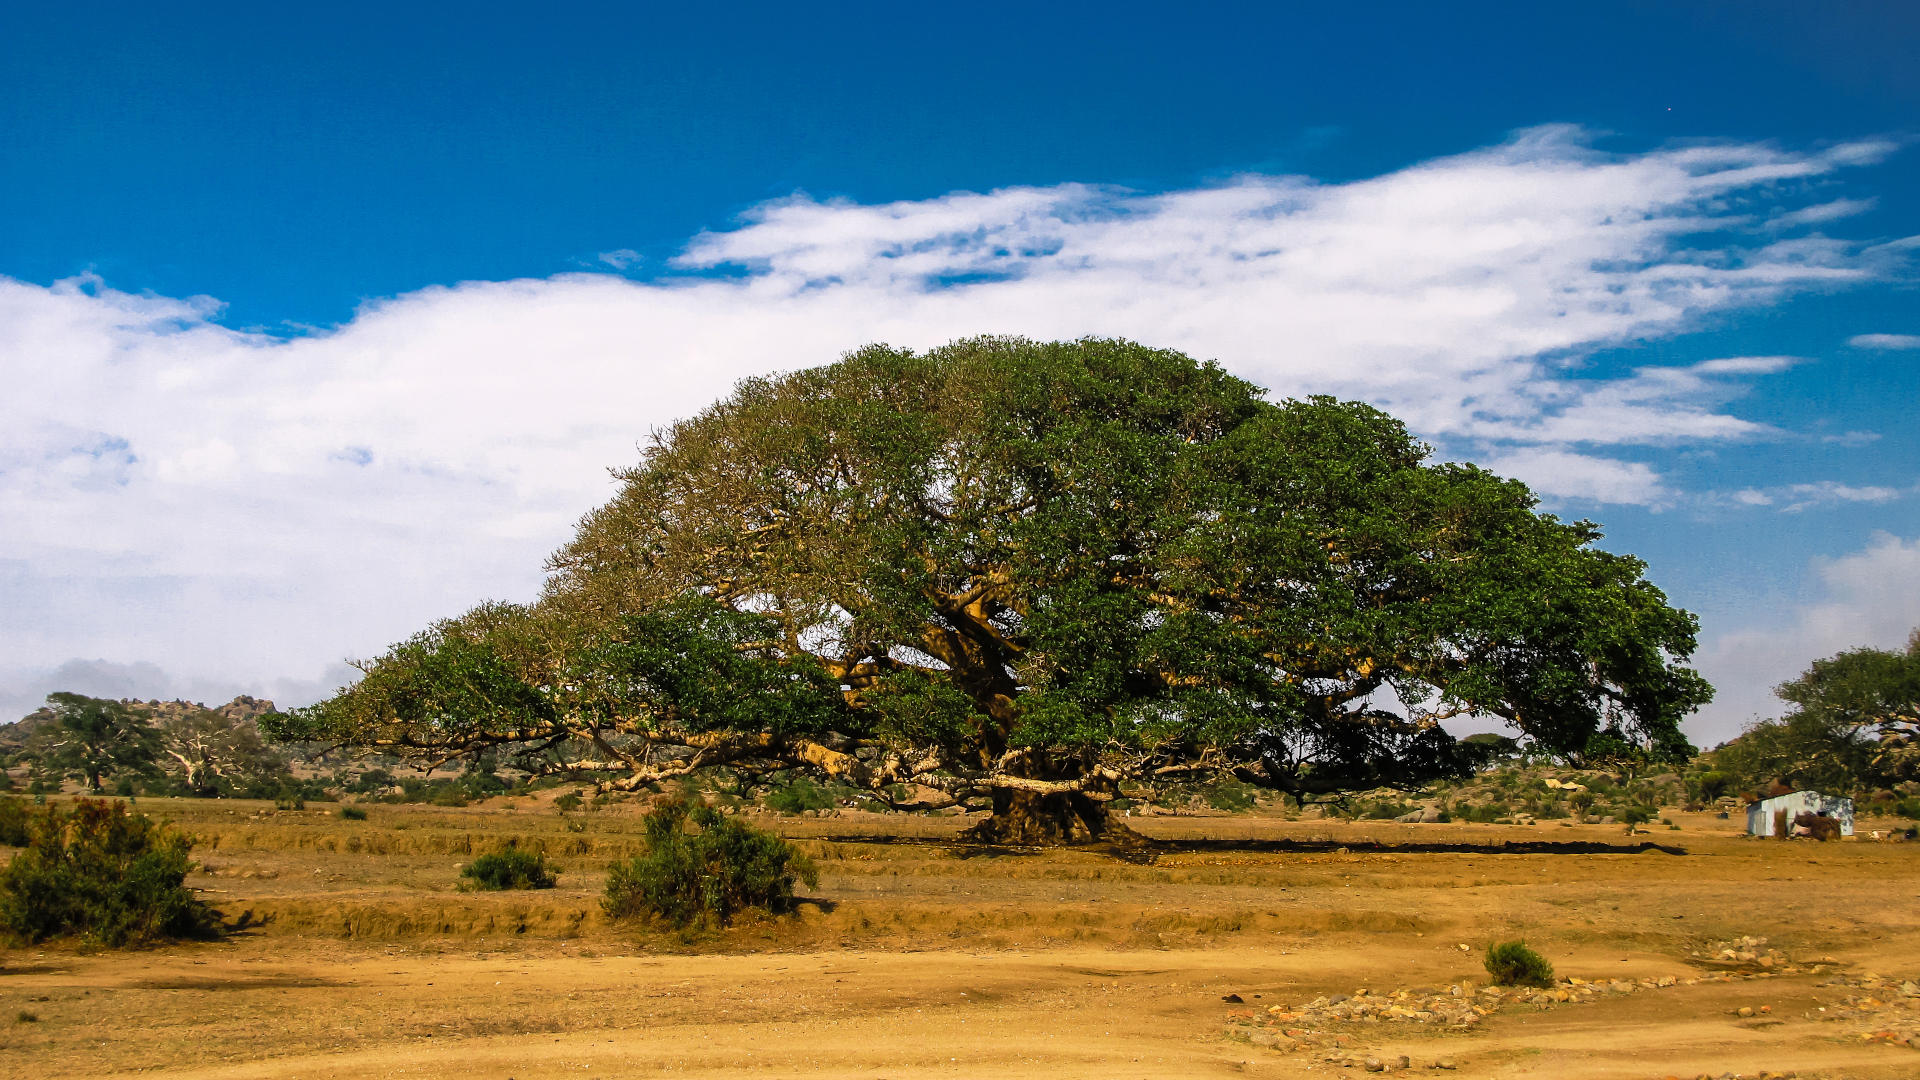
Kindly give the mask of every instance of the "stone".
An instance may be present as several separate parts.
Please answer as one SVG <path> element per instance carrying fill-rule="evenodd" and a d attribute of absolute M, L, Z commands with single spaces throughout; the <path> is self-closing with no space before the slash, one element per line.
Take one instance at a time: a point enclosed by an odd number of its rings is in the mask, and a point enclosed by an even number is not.
<path fill-rule="evenodd" d="M 1457 1069 L 1457 1065 L 1453 1058 L 1440 1058 L 1434 1062 L 1433 1068 L 1444 1070 L 1452 1070 Z"/>

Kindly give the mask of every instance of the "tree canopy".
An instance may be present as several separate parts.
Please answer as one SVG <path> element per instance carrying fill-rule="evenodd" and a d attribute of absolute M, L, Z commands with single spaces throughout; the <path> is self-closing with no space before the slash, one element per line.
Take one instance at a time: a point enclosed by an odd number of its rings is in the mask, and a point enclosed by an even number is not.
<path fill-rule="evenodd" d="M 489 604 L 437 625 L 362 666 L 364 679 L 310 710 L 274 720 L 277 737 L 335 740 L 434 762 L 493 748 L 533 772 L 581 771 L 628 789 L 721 764 L 746 773 L 808 768 L 901 806 L 991 802 L 987 837 L 1031 842 L 1096 838 L 1114 831 L 1102 807 L 1125 785 L 1230 776 L 1306 799 L 1462 775 L 1476 759 L 1439 722 L 1468 713 L 1502 718 L 1535 748 L 1578 760 L 1593 745 L 1629 745 L 1660 757 L 1690 753 L 1677 725 L 1712 692 L 1688 667 L 1697 623 L 1643 578 L 1643 562 L 1597 549 L 1598 527 L 1541 514 L 1526 486 L 1467 464 L 1435 463 L 1399 421 L 1367 405 L 1319 397 L 1278 403 L 1212 364 L 1124 341 L 975 338 L 923 353 L 872 345 L 827 366 L 740 384 L 730 397 L 659 433 L 612 501 L 583 519 L 534 605 Z"/>
<path fill-rule="evenodd" d="M 1903 650 L 1858 648 L 1817 660 L 1801 675 L 1776 687 L 1774 693 L 1793 707 L 1782 719 L 1755 724 L 1715 754 L 1716 764 L 1734 774 L 1743 784 L 1764 788 L 1769 782 L 1817 788 L 1832 793 L 1886 786 L 1920 779 L 1920 630 L 1914 631 Z"/>
<path fill-rule="evenodd" d="M 57 778 L 74 777 L 84 779 L 90 792 L 101 793 L 105 779 L 132 774 L 145 777 L 159 774 L 154 762 L 160 747 L 160 735 L 124 702 L 58 691 L 47 696 L 52 722 L 39 728 L 28 750 L 34 757 L 36 774 Z"/>

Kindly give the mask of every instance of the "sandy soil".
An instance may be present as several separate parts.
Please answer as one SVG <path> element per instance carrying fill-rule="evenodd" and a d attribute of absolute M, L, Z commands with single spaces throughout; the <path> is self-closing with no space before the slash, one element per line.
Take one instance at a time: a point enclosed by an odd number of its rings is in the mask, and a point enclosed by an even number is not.
<path fill-rule="evenodd" d="M 695 938 L 604 920 L 595 903 L 607 863 L 637 849 L 638 819 L 613 810 L 586 816 L 583 832 L 524 800 L 518 809 L 375 808 L 367 823 L 315 814 L 252 816 L 253 804 L 148 803 L 203 837 L 196 854 L 215 872 L 190 879 L 233 920 L 248 912 L 249 928 L 218 942 L 113 954 L 51 948 L 0 953 L 0 1071 L 8 1076 L 433 1077 L 965 1076 L 1132 1077 L 1361 1075 L 1365 1056 L 1427 1076 L 1654 1077 L 1797 1072 L 1800 1077 L 1920 1077 L 1920 1051 L 1865 1037 L 1913 1019 L 1898 984 L 1920 976 L 1920 844 L 1764 842 L 1739 839 L 1733 822 L 1676 814 L 1680 828 L 1628 836 L 1618 827 L 1345 824 L 1249 818 L 1150 819 L 1139 826 L 1165 843 L 1150 862 L 1085 852 L 1006 852 L 958 845 L 955 820 L 864 816 L 781 822 L 819 861 L 823 881 L 797 916 Z M 1250 1044 L 1234 1021 L 1340 994 L 1486 984 L 1479 948 L 1523 935 L 1565 974 L 1592 980 L 1674 979 L 1676 985 L 1602 994 L 1592 1004 L 1501 1007 L 1475 1027 L 1393 1022 L 1320 1025 L 1323 1045 L 1287 1052 Z M 514 894 L 456 893 L 457 865 L 508 843 L 545 847 L 566 870 L 557 890 Z M 1750 934 L 1791 959 L 1790 973 L 1720 981 L 1692 951 Z M 1887 977 L 1867 1013 L 1846 1008 L 1866 974 Z"/>

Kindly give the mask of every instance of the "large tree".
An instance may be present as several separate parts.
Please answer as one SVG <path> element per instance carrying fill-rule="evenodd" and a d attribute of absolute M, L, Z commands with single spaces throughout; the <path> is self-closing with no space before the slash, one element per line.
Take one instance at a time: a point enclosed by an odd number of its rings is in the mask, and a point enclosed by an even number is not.
<path fill-rule="evenodd" d="M 979 837 L 1023 843 L 1127 838 L 1104 807 L 1124 785 L 1228 776 L 1307 799 L 1462 775 L 1474 759 L 1439 723 L 1464 713 L 1503 718 L 1537 748 L 1577 758 L 1598 740 L 1684 756 L 1678 721 L 1712 693 L 1685 661 L 1697 624 L 1644 579 L 1642 562 L 1596 549 L 1597 527 L 1540 514 L 1525 486 L 1465 464 L 1435 463 L 1397 420 L 1365 405 L 1325 398 L 1269 403 L 1257 387 L 1176 353 L 1108 339 L 1055 343 L 981 337 L 921 354 L 874 345 L 823 368 L 741 383 L 731 397 L 660 433 L 613 501 L 588 516 L 552 560 L 546 593 L 531 607 L 491 604 L 437 626 L 364 666 L 363 681 L 275 729 L 284 737 L 330 739 L 434 761 L 499 747 L 531 771 L 581 771 L 628 789 L 720 764 L 748 774 L 813 769 L 900 806 L 991 805 Z"/>
<path fill-rule="evenodd" d="M 135 775 L 149 777 L 159 774 L 155 761 L 161 745 L 159 734 L 126 703 L 59 691 L 47 697 L 52 722 L 41 725 L 28 745 L 36 774 L 46 778 L 81 778 L 91 792 L 103 792 L 103 781 L 119 776 Z"/>

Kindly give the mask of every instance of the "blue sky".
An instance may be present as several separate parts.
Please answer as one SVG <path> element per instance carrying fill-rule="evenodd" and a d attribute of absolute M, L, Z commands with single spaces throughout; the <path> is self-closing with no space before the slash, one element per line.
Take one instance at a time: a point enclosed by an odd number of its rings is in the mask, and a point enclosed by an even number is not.
<path fill-rule="evenodd" d="M 310 699 L 344 676 L 339 664 L 485 597 L 530 597 L 540 564 L 650 428 L 698 407 L 745 374 L 813 365 L 871 339 L 925 346 L 965 332 L 1120 333 L 1218 359 L 1279 393 L 1334 392 L 1375 401 L 1407 418 L 1447 456 L 1481 461 L 1533 482 L 1556 513 L 1594 518 L 1704 625 L 1700 662 L 1722 694 L 1692 729 L 1711 743 L 1772 706 L 1765 688 L 1838 647 L 1897 643 L 1920 617 L 1920 438 L 1910 432 L 1920 340 L 1920 146 L 1920 10 L 1909 4 L 1213 5 L 1199 9 L 1030 3 L 966 8 L 576 5 L 557 15 L 504 4 L 13 8 L 0 12 L 0 364 L 15 389 L 0 412 L 0 711 L 23 711 L 48 690 Z"/>

